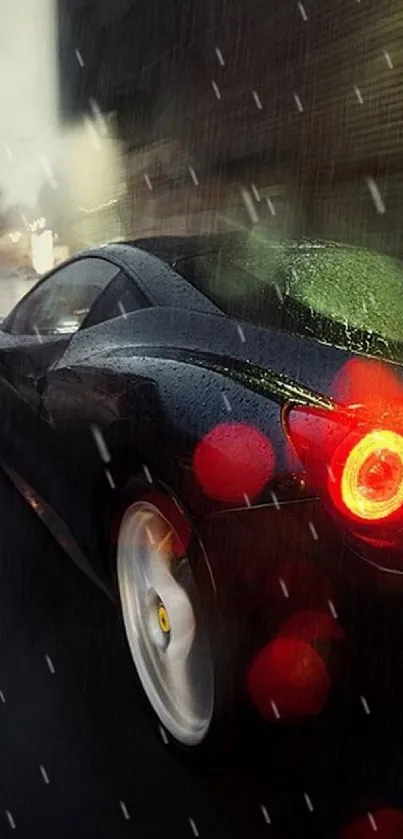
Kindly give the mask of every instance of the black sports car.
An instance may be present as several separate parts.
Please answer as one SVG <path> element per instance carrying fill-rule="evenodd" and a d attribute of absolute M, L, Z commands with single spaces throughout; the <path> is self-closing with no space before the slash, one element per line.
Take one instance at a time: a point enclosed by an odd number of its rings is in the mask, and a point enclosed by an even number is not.
<path fill-rule="evenodd" d="M 338 610 L 348 608 L 351 576 L 361 564 L 364 585 L 375 585 L 372 574 L 403 574 L 403 394 L 401 373 L 403 325 L 402 271 L 398 262 L 376 253 L 326 241 L 270 243 L 255 233 L 197 237 L 165 237 L 111 245 L 81 253 L 43 278 L 3 321 L 0 334 L 1 462 L 7 474 L 80 568 L 120 604 L 126 634 L 136 670 L 165 740 L 196 749 L 210 742 L 218 719 L 229 718 L 240 700 L 250 702 L 266 719 L 293 719 L 322 711 L 332 685 L 332 648 L 344 640 Z"/>

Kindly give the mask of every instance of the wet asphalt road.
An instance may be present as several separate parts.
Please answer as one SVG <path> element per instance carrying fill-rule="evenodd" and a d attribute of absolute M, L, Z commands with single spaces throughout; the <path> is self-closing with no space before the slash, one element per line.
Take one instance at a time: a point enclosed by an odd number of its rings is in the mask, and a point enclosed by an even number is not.
<path fill-rule="evenodd" d="M 197 830 L 202 835 L 226 837 L 237 834 L 203 783 L 176 764 L 144 722 L 125 642 L 112 604 L 64 556 L 32 511 L 25 505 L 6 478 L 0 475 L 1 522 L 0 619 L 0 837 L 15 833 L 22 837 L 81 837 L 155 837 L 160 836 L 191 837 Z"/>
<path fill-rule="evenodd" d="M 403 594 L 382 596 L 374 603 L 357 600 L 356 614 L 349 617 L 348 631 L 351 667 L 348 681 L 327 715 L 307 729 L 261 737 L 258 747 L 224 770 L 218 768 L 203 776 L 192 773 L 171 757 L 145 721 L 123 634 L 113 606 L 71 563 L 0 471 L 0 838 L 15 835 L 28 839 L 132 837 L 216 837 L 288 839 L 343 839 L 343 830 L 361 815 L 363 822 L 346 839 L 393 839 L 403 837 L 403 820 L 396 826 L 396 812 L 403 811 Z M 4 315 L 34 281 L 16 273 L 13 277 L 0 272 L 0 315 Z M 395 811 L 393 816 L 381 816 L 385 807 Z"/>
<path fill-rule="evenodd" d="M 399 601 L 380 607 L 371 619 L 357 620 L 355 662 L 351 681 L 329 714 L 310 729 L 261 739 L 259 748 L 226 770 L 212 769 L 208 776 L 196 775 L 175 761 L 149 727 L 143 714 L 123 635 L 112 604 L 71 563 L 0 472 L 1 527 L 0 618 L 0 837 L 15 835 L 22 837 L 100 839 L 126 837 L 229 837 L 311 837 L 340 837 L 343 826 L 362 813 L 372 831 L 391 839 L 402 834 L 374 830 L 370 817 L 377 818 L 380 807 L 403 808 L 403 654 L 398 632 L 403 629 Z M 363 707 L 360 695 L 366 696 L 367 710 Z"/>

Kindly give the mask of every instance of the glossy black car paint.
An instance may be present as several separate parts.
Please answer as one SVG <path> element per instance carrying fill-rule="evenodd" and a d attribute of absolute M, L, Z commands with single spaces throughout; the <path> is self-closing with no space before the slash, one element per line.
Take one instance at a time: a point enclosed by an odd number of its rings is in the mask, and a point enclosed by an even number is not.
<path fill-rule="evenodd" d="M 117 499 L 132 476 L 143 474 L 164 485 L 182 503 L 204 541 L 216 580 L 231 591 L 234 604 L 247 593 L 250 603 L 259 591 L 270 567 L 274 573 L 284 558 L 296 561 L 300 556 L 332 563 L 333 571 L 345 558 L 344 541 L 316 498 L 305 490 L 299 470 L 291 471 L 280 414 L 286 403 L 328 405 L 327 395 L 334 376 L 350 356 L 348 352 L 277 330 L 268 330 L 230 320 L 167 264 L 144 247 L 161 252 L 161 240 L 136 246 L 113 244 L 87 253 L 114 263 L 136 282 L 149 306 L 77 332 L 71 337 L 41 340 L 0 333 L 2 421 L 0 431 L 1 459 L 6 471 L 80 566 L 113 596 L 113 574 L 105 544 Z M 204 496 L 192 472 L 191 459 L 196 443 L 219 422 L 248 422 L 268 436 L 277 458 L 273 479 L 252 505 L 215 503 Z M 211 246 L 212 238 L 168 241 L 170 256 L 180 257 L 186 250 Z M 108 451 L 107 462 L 102 461 L 94 439 L 93 427 L 101 430 Z M 12 312 L 4 325 L 5 331 L 12 320 Z"/>

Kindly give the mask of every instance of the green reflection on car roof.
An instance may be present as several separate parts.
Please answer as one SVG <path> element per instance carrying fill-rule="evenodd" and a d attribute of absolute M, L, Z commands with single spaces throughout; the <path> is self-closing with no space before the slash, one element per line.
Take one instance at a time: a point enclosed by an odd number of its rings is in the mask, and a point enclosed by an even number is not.
<path fill-rule="evenodd" d="M 244 238 L 231 253 L 230 261 L 239 267 L 243 266 L 258 282 L 261 289 L 266 285 L 275 283 L 283 295 L 288 296 L 315 313 L 345 325 L 346 329 L 357 329 L 378 335 L 392 342 L 403 342 L 403 267 L 398 260 L 378 252 L 331 241 L 312 240 L 276 242 L 268 240 L 258 232 L 253 232 Z"/>
<path fill-rule="evenodd" d="M 357 328 L 380 335 L 389 340 L 401 342 L 403 338 L 403 268 L 397 260 L 373 251 L 331 243 L 317 246 L 302 243 L 289 249 L 288 293 L 292 297 L 319 314 L 345 323 L 352 328 Z"/>

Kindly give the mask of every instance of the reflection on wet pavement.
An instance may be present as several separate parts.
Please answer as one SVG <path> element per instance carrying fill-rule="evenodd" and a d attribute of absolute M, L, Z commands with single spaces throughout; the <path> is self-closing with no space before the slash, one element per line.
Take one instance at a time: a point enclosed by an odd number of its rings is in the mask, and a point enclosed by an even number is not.
<path fill-rule="evenodd" d="M 192 837 L 294 837 L 356 839 L 373 835 L 393 839 L 401 834 L 403 803 L 403 730 L 401 670 L 403 662 L 401 609 L 399 597 L 386 595 L 374 603 L 361 603 L 349 626 L 350 664 L 348 678 L 340 685 L 324 714 L 307 723 L 287 728 L 271 726 L 246 746 L 240 730 L 238 759 L 228 767 L 197 774 L 173 759 L 146 725 L 123 635 L 112 604 L 95 589 L 57 548 L 39 522 L 3 477 L 0 486 L 2 517 L 0 584 L 0 825 L 1 837 L 14 827 L 25 837 L 117 837 L 126 835 Z"/>

